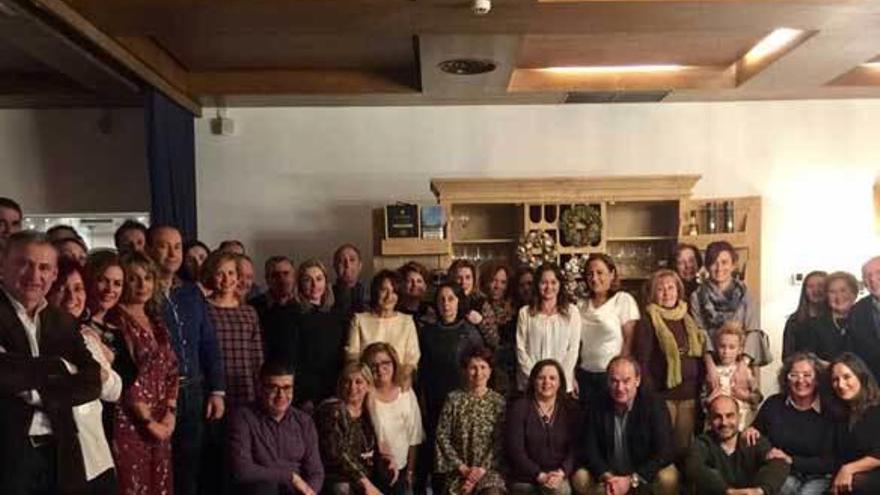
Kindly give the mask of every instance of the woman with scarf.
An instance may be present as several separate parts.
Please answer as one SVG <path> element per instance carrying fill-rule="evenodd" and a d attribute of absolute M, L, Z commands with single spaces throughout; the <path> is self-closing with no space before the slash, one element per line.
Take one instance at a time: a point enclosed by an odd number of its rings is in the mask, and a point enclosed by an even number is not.
<path fill-rule="evenodd" d="M 666 403 L 673 426 L 673 436 L 677 456 L 684 454 L 689 447 L 694 434 L 703 374 L 703 358 L 706 347 L 706 335 L 688 312 L 684 284 L 674 270 L 662 269 L 654 273 L 649 283 L 649 302 L 635 332 L 633 354 L 643 369 L 642 380 L 643 384 L 653 389 Z"/>
<path fill-rule="evenodd" d="M 694 291 L 690 300 L 690 311 L 698 327 L 704 329 L 708 334 L 708 344 L 711 348 L 715 332 L 727 321 L 735 321 L 740 323 L 746 335 L 744 349 L 745 358 L 742 362 L 744 366 L 764 366 L 772 361 L 768 337 L 760 328 L 760 321 L 757 304 L 751 296 L 743 282 L 734 276 L 738 257 L 732 245 L 726 241 L 712 242 L 707 248 L 705 260 L 709 275 L 709 279 Z M 712 359 L 705 359 L 710 392 L 714 390 L 719 382 Z"/>

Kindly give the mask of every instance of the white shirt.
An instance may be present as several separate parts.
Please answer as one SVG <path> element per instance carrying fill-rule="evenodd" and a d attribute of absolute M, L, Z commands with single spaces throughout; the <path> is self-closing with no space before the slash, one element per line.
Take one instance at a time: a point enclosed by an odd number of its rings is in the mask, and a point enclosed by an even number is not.
<path fill-rule="evenodd" d="M 32 357 L 39 357 L 39 352 L 38 337 L 41 325 L 40 314 L 48 305 L 45 299 L 41 300 L 36 309 L 33 320 L 28 314 L 26 309 L 18 300 L 11 296 L 5 288 L 1 288 L 15 310 L 17 316 L 25 330 Z M 52 434 L 52 426 L 49 418 L 41 409 L 37 408 L 34 412 L 29 430 L 29 436 L 48 435 Z M 24 393 L 23 399 L 30 405 L 37 407 L 41 406 L 42 402 L 38 392 L 35 390 L 31 390 Z"/>
<path fill-rule="evenodd" d="M 639 319 L 639 312 L 637 304 L 633 297 L 625 291 L 618 291 L 596 309 L 589 298 L 579 303 L 579 309 L 582 320 L 582 326 L 580 334 L 581 349 L 580 360 L 580 366 L 583 370 L 596 373 L 605 372 L 607 366 L 611 359 L 621 353 L 623 346 L 623 324 Z"/>
<path fill-rule="evenodd" d="M 99 347 L 98 342 L 91 337 L 84 335 L 85 344 L 92 356 L 109 375 L 108 379 L 102 383 L 100 399 L 73 407 L 73 417 L 78 429 L 78 436 L 83 457 L 87 480 L 90 481 L 114 466 L 111 451 L 105 435 L 102 420 L 102 408 L 101 400 L 109 402 L 117 402 L 121 394 L 122 388 L 122 379 L 112 368 Z"/>
<path fill-rule="evenodd" d="M 408 456 L 408 448 L 420 444 L 425 438 L 419 406 L 415 395 L 411 388 L 405 391 L 399 390 L 398 398 L 391 402 L 383 402 L 370 394 L 367 404 L 378 441 L 387 445 L 393 457 L 394 463 L 397 471 L 406 467 Z"/>
<path fill-rule="evenodd" d="M 527 305 L 519 309 L 516 334 L 516 350 L 518 367 L 517 382 L 520 390 L 525 390 L 533 366 L 538 362 L 545 359 L 553 359 L 559 362 L 564 372 L 568 391 L 572 391 L 574 386 L 574 370 L 577 360 L 580 339 L 581 317 L 574 304 L 568 306 L 568 316 L 558 313 L 551 315 L 539 314 L 531 315 Z"/>
<path fill-rule="evenodd" d="M 413 317 L 399 312 L 388 318 L 381 318 L 369 312 L 355 314 L 351 323 L 346 351 L 346 355 L 351 359 L 359 359 L 361 352 L 370 344 L 376 342 L 385 342 L 395 349 L 401 366 L 417 367 L 420 357 L 420 352 L 417 334 Z"/>

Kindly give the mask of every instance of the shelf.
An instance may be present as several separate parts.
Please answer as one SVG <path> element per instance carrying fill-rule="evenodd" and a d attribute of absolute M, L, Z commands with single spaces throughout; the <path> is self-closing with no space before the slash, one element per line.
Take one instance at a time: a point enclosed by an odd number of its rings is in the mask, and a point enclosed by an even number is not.
<path fill-rule="evenodd" d="M 605 241 L 610 242 L 641 242 L 664 241 L 675 241 L 679 238 L 675 236 L 665 236 L 625 236 L 609 238 Z"/>
<path fill-rule="evenodd" d="M 456 240 L 451 243 L 455 245 L 462 244 L 498 244 L 515 243 L 519 241 L 517 239 L 509 238 L 498 238 L 494 239 L 466 239 Z"/>
<path fill-rule="evenodd" d="M 734 232 L 732 233 L 721 233 L 690 235 L 683 235 L 677 238 L 679 241 L 684 243 L 693 244 L 702 249 L 712 242 L 721 241 L 726 241 L 735 246 L 745 246 L 749 244 L 749 236 L 744 232 Z"/>
<path fill-rule="evenodd" d="M 400 238 L 393 238 L 381 240 L 381 252 L 383 256 L 429 255 L 447 255 L 450 251 L 449 241 L 445 239 Z"/>

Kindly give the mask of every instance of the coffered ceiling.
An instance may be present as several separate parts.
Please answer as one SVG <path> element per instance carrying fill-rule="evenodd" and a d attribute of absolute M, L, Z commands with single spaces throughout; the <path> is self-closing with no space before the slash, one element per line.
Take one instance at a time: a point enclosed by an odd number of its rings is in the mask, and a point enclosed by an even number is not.
<path fill-rule="evenodd" d="M 117 72 L 142 84 L 154 85 L 194 111 L 203 105 L 395 105 L 511 103 L 546 103 L 578 101 L 626 101 L 629 94 L 651 94 L 658 101 L 687 101 L 880 97 L 880 64 L 869 63 L 880 59 L 880 0 L 751 0 L 669 1 L 493 0 L 490 13 L 479 16 L 471 12 L 471 0 L 66 0 L 0 0 L 4 4 L 49 18 Z M 449 74 L 439 69 L 442 62 L 457 59 L 484 61 L 495 70 L 477 75 Z M 0 73 L 33 73 L 32 60 L 17 60 L 5 50 L 0 26 Z M 59 70 L 63 77 L 79 81 L 67 71 Z"/>

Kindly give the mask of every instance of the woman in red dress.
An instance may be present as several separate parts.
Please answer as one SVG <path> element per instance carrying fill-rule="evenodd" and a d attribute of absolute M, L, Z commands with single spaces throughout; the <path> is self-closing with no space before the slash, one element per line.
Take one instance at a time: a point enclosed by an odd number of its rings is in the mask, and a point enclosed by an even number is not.
<path fill-rule="evenodd" d="M 113 450 L 117 465 L 120 495 L 173 495 L 171 460 L 171 438 L 175 425 L 175 414 L 179 379 L 176 359 L 170 344 L 168 331 L 162 321 L 156 301 L 158 273 L 154 262 L 141 253 L 132 253 L 121 260 L 125 278 L 122 300 L 109 317 L 120 329 L 137 370 L 134 380 L 124 388 L 122 397 L 116 409 L 113 439 Z"/>

